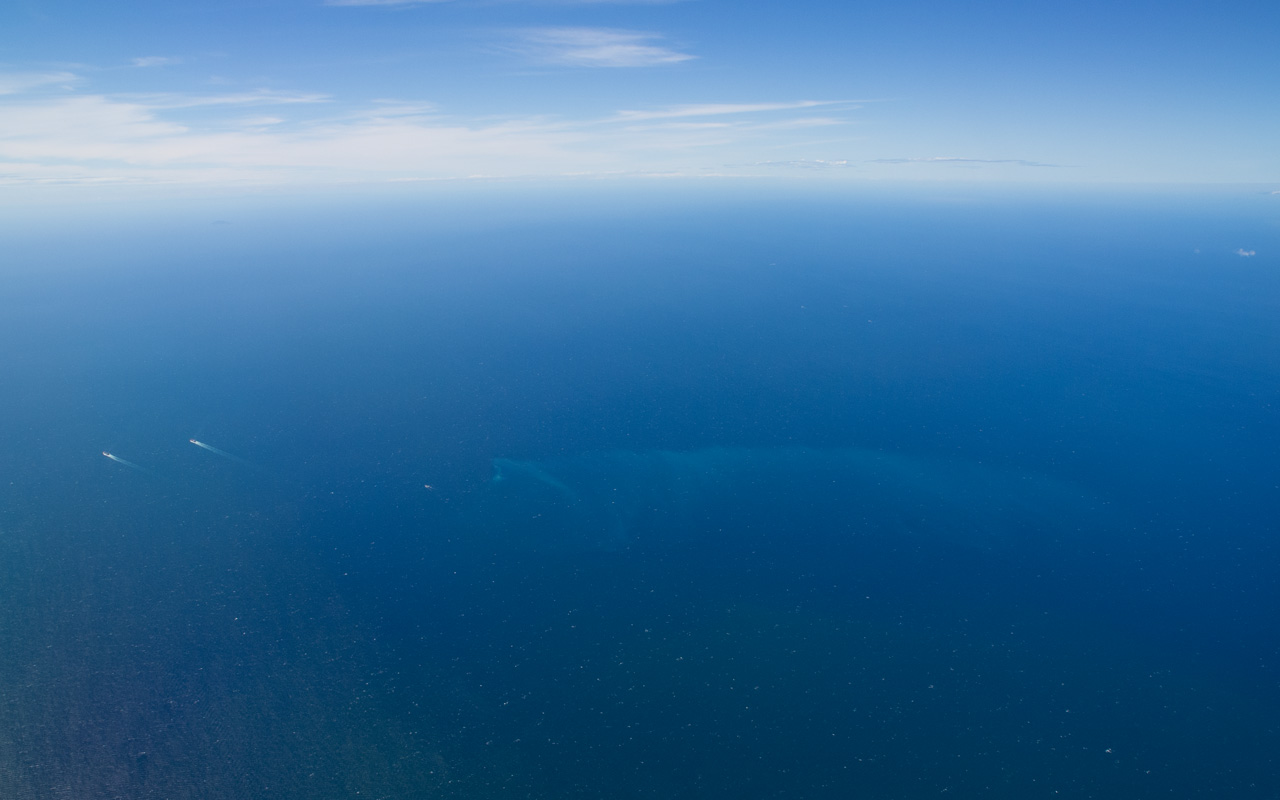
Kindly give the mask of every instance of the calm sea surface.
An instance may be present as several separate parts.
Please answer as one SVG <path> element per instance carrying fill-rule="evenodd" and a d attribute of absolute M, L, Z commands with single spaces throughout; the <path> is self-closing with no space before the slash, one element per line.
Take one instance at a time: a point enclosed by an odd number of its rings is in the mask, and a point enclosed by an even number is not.
<path fill-rule="evenodd" d="M 1087 798 L 1280 797 L 1280 198 L 1260 190 L 1007 194 L 956 189 L 848 193 L 755 184 L 732 188 L 496 187 L 341 201 L 190 199 L 135 213 L 103 204 L 22 212 L 0 230 L 0 798 L 316 798 Z"/>

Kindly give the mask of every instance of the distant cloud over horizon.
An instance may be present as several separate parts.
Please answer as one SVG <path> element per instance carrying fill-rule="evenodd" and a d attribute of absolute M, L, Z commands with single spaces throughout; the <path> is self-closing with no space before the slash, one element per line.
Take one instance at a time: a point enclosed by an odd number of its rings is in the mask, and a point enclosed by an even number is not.
<path fill-rule="evenodd" d="M 844 124 L 854 107 L 847 103 L 807 100 L 744 103 L 712 102 L 577 115 L 451 115 L 432 103 L 399 99 L 371 100 L 354 107 L 325 94 L 261 89 L 216 92 L 114 93 L 78 91 L 41 92 L 43 86 L 74 80 L 72 73 L 30 73 L 0 77 L 0 164 L 0 184 L 201 184 L 280 185 L 310 182 L 371 182 L 574 176 L 664 175 L 701 176 L 759 174 L 780 166 L 826 168 L 846 163 L 788 151 L 795 131 L 811 130 L 810 109 L 824 107 L 823 126 Z"/>
<path fill-rule="evenodd" d="M 320 153 L 362 126 L 401 124 L 403 156 L 411 174 L 453 146 L 477 156 L 471 174 L 546 172 L 614 172 L 785 175 L 787 180 L 973 181 L 986 183 L 1249 184 L 1262 194 L 1280 189 L 1280 152 L 1273 141 L 1280 96 L 1280 48 L 1245 47 L 1212 4 L 1185 2 L 1161 6 L 1160 24 L 1152 27 L 1150 10 L 1135 4 L 1099 3 L 1090 12 L 1046 3 L 982 14 L 945 0 L 866 5 L 830 0 L 805 5 L 704 0 L 287 0 L 263 3 L 202 3 L 194 18 L 188 4 L 57 1 L 58 13 L 5 15 L 9 47 L 0 66 L 0 134 L 7 152 L 52 150 L 73 132 L 55 129 L 47 142 L 15 133 L 39 114 L 112 109 L 183 129 L 176 134 L 193 152 L 210 143 L 238 162 L 298 161 L 298 154 L 275 148 L 292 136 L 300 152 Z M 521 162 L 492 148 L 514 129 L 558 142 L 554 151 Z M 1271 3 L 1254 15 L 1257 30 L 1280 29 L 1280 4 Z M 13 156 L 7 176 L 53 168 Z M 103 130 L 77 132 L 82 143 L 98 137 L 105 153 L 120 145 Z M 373 163 L 374 157 L 344 148 L 333 164 Z M 152 155 L 142 150 L 119 170 L 139 169 Z M 421 139 L 448 130 L 448 148 Z M 1143 46 L 1116 32 L 1143 30 Z M 223 163 L 212 156 L 201 176 Z"/>

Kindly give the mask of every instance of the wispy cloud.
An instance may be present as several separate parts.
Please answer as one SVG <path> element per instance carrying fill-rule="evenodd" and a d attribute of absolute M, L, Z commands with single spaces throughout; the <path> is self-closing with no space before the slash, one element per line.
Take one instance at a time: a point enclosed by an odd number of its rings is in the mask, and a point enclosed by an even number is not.
<path fill-rule="evenodd" d="M 215 106 L 256 105 L 280 105 L 324 103 L 330 100 L 328 95 L 312 93 L 293 93 L 261 89 L 256 91 L 202 95 L 174 94 L 150 94 L 129 96 L 127 99 L 138 102 L 155 109 L 173 109 Z"/>
<path fill-rule="evenodd" d="M 246 128 L 259 128 L 281 124 L 285 122 L 283 118 L 271 116 L 261 116 L 257 117 L 250 117 L 239 120 L 238 124 Z"/>
<path fill-rule="evenodd" d="M 751 166 L 790 169 L 813 170 L 824 170 L 853 168 L 848 160 L 797 159 L 785 161 L 762 161 L 756 162 Z"/>
<path fill-rule="evenodd" d="M 170 65 L 179 63 L 179 59 L 161 56 L 148 56 L 146 57 L 140 57 L 132 59 L 131 63 L 133 67 L 146 68 Z"/>
<path fill-rule="evenodd" d="M 814 108 L 814 107 L 847 104 L 842 101 L 822 101 L 805 100 L 783 103 L 727 104 L 697 104 L 674 106 L 661 109 L 643 110 L 626 110 L 618 112 L 610 121 L 623 122 L 645 121 L 665 119 L 735 115 Z"/>
<path fill-rule="evenodd" d="M 980 164 L 1008 164 L 1027 167 L 1045 167 L 1056 168 L 1062 165 L 1019 159 L 993 159 L 950 157 L 927 157 L 925 158 L 883 158 L 871 160 L 867 163 L 894 164 L 931 163 Z"/>
<path fill-rule="evenodd" d="M 1247 250 L 1240 248 L 1235 251 L 1238 256 L 1245 257 L 1252 257 L 1256 255 L 1256 250 Z"/>
<path fill-rule="evenodd" d="M 71 84 L 78 80 L 78 76 L 69 72 L 51 72 L 43 73 L 28 72 L 24 73 L 0 73 L 0 95 L 16 94 L 40 87 L 57 84 Z"/>
<path fill-rule="evenodd" d="M 695 56 L 672 49 L 662 44 L 663 37 L 657 34 L 637 31 L 602 28 L 570 27 L 525 29 L 518 32 L 518 42 L 514 49 L 540 62 L 571 66 L 616 68 L 664 66 L 692 60 Z"/>
<path fill-rule="evenodd" d="M 844 164 L 812 159 L 812 143 L 798 142 L 785 123 L 804 123 L 814 106 L 826 106 L 824 116 L 837 123 L 848 108 L 821 101 L 704 104 L 651 109 L 632 109 L 604 116 L 572 118 L 544 116 L 459 118 L 425 102 L 379 99 L 359 108 L 341 107 L 322 94 L 261 91 L 202 94 L 13 93 L 0 99 L 0 183 L 184 183 L 230 183 L 367 182 L 469 178 L 644 174 L 649 175 L 763 174 L 779 167 L 823 169 Z"/>
<path fill-rule="evenodd" d="M 360 117 L 266 124 L 264 119 L 230 119 L 197 126 L 166 121 L 162 109 L 95 95 L 56 102 L 9 105 L 0 112 L 0 170 L 10 182 L 266 183 L 275 184 L 314 180 L 331 181 L 445 178 L 545 174 L 573 165 L 596 171 L 610 159 L 572 149 L 579 139 L 570 128 L 522 120 L 469 124 L 422 117 L 380 118 L 376 109 Z"/>

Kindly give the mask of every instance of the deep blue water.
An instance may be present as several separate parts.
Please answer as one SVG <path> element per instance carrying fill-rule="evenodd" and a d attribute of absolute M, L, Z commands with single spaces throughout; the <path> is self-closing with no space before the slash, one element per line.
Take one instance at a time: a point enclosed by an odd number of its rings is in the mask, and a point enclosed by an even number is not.
<path fill-rule="evenodd" d="M 750 184 L 727 188 L 448 188 L 395 197 L 187 199 L 139 210 L 84 202 L 51 221 L 48 207 L 13 215 L 0 231 L 0 798 L 853 797 L 1280 797 L 1280 198 L 1255 189 L 1000 194 L 968 189 L 841 191 Z"/>

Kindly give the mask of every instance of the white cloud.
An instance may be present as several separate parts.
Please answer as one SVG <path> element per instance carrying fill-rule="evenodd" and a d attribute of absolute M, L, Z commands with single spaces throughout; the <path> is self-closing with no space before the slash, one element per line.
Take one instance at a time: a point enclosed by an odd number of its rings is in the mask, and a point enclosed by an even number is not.
<path fill-rule="evenodd" d="M 158 119 L 150 108 L 140 104 L 115 101 L 99 96 L 85 95 L 48 101 L 6 105 L 0 117 L 0 153 L 11 158 L 43 157 L 96 158 L 124 143 L 133 148 L 163 137 L 175 137 L 188 131 L 183 126 Z"/>
<path fill-rule="evenodd" d="M 161 115 L 169 106 L 152 106 L 100 96 L 83 96 L 56 101 L 6 105 L 0 109 L 0 162 L 7 162 L 6 174 L 33 179 L 47 173 L 68 180 L 72 172 L 84 181 L 114 179 L 193 182 L 222 181 L 282 182 L 319 175 L 329 179 L 376 179 L 395 176 L 444 177 L 473 174 L 523 174 L 538 170 L 537 164 L 559 165 L 576 160 L 568 149 L 576 139 L 573 133 L 549 125 L 518 121 L 471 125 L 414 117 L 381 117 L 374 113 L 344 119 L 303 122 L 282 131 L 279 124 L 263 125 L 264 120 L 230 120 L 201 129 L 165 120 Z"/>
<path fill-rule="evenodd" d="M 238 125 L 248 128 L 258 128 L 282 124 L 286 121 L 280 117 L 268 116 L 261 116 L 257 117 L 249 117 L 238 121 Z"/>
<path fill-rule="evenodd" d="M 1238 256 L 1245 257 L 1252 257 L 1256 255 L 1256 250 L 1247 250 L 1240 248 L 1235 251 Z"/>
<path fill-rule="evenodd" d="M 519 32 L 520 43 L 515 49 L 540 62 L 583 67 L 643 67 L 669 65 L 695 59 L 693 55 L 676 51 L 660 44 L 662 37 L 656 34 L 634 31 L 600 28 L 564 27 L 560 28 L 531 28 Z"/>
<path fill-rule="evenodd" d="M 141 57 L 132 59 L 131 64 L 135 67 L 145 68 L 163 66 L 179 63 L 179 59 L 160 56 L 150 56 L 146 57 Z"/>
<path fill-rule="evenodd" d="M 16 94 L 32 89 L 55 84 L 69 84 L 79 80 L 77 75 L 67 72 L 53 72 L 49 73 L 0 73 L 0 95 Z"/>
<path fill-rule="evenodd" d="M 327 95 L 311 93 L 291 93 L 261 89 L 256 91 L 206 95 L 168 94 L 131 95 L 128 99 L 156 109 L 172 109 L 235 105 L 280 105 L 326 103 L 331 99 Z"/>
<path fill-rule="evenodd" d="M 651 110 L 632 110 L 604 117 L 571 119 L 546 117 L 460 119 L 446 115 L 431 105 L 398 100 L 378 100 L 361 109 L 335 108 L 324 95 L 263 91 L 206 95 L 17 95 L 0 99 L 0 183 L 289 183 L 453 179 L 475 176 L 500 177 L 642 174 L 724 175 L 726 161 L 732 174 L 761 174 L 774 168 L 761 162 L 801 162 L 812 157 L 794 142 L 781 122 L 803 119 L 813 105 L 835 105 L 808 101 L 750 104 L 710 104 Z M 768 111 L 767 120 L 751 115 Z"/>
<path fill-rule="evenodd" d="M 838 101 L 816 101 L 807 100 L 785 103 L 725 104 L 701 104 L 674 106 L 663 109 L 649 110 L 626 110 L 618 112 L 610 121 L 625 122 L 680 118 L 747 114 L 763 112 L 796 110 L 821 106 L 836 105 Z"/>
<path fill-rule="evenodd" d="M 815 170 L 842 169 L 851 167 L 850 163 L 846 160 L 800 159 L 787 161 L 768 161 L 756 162 L 754 166 L 792 169 Z"/>

